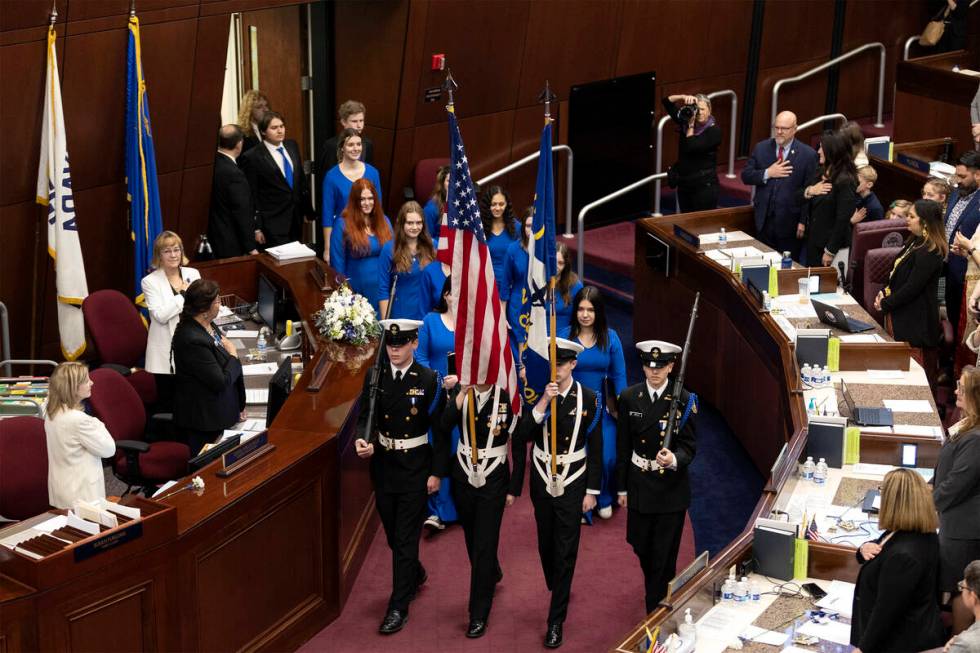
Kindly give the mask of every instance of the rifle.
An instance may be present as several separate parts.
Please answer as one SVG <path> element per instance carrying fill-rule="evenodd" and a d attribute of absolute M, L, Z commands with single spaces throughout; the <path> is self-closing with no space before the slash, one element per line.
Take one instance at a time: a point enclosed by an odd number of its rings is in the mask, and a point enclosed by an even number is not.
<path fill-rule="evenodd" d="M 671 403 L 669 408 L 668 419 L 663 448 L 669 449 L 674 435 L 678 427 L 677 418 L 677 411 L 680 400 L 693 331 L 697 315 L 700 292 L 697 292 L 693 304 L 688 329 L 681 356 L 680 369 L 675 379 Z M 663 473 L 663 468 L 659 471 Z"/>
<path fill-rule="evenodd" d="M 379 387 L 385 358 L 387 331 L 383 327 L 379 342 L 375 363 L 369 372 L 368 411 L 364 434 L 364 440 L 370 444 L 377 440 L 374 431 L 374 426 L 376 418 L 376 406 L 378 394 L 381 392 Z M 393 278 L 389 301 L 384 319 L 388 319 L 395 299 L 398 279 L 397 273 Z"/>

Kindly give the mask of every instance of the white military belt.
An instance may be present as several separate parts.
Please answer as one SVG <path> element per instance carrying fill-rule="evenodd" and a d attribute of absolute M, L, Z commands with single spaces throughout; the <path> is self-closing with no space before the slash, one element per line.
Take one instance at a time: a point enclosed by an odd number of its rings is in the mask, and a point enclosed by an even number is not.
<path fill-rule="evenodd" d="M 561 454 L 556 456 L 556 465 L 567 465 L 582 460 L 586 457 L 586 453 L 584 449 L 580 449 L 574 452 L 566 454 Z M 551 456 L 536 445 L 533 448 L 533 456 L 542 462 L 550 464 Z"/>
<path fill-rule="evenodd" d="M 390 438 L 384 435 L 379 435 L 378 440 L 382 446 L 389 450 L 406 450 L 415 448 L 429 443 L 427 434 L 412 438 L 401 439 L 395 438 Z"/>
<path fill-rule="evenodd" d="M 477 448 L 478 460 L 486 459 L 491 460 L 507 455 L 508 448 L 506 444 L 487 449 L 483 448 Z M 471 448 L 469 444 L 459 442 L 458 447 L 458 451 L 467 461 L 471 461 Z"/>
<path fill-rule="evenodd" d="M 633 464 L 642 470 L 647 471 L 655 471 L 661 469 L 661 465 L 654 460 L 647 459 L 634 451 L 631 458 Z"/>

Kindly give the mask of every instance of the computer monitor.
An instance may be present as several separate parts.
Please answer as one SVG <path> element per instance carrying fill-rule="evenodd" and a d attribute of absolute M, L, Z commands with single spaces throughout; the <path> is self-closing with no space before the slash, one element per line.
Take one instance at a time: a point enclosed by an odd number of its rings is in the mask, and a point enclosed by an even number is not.
<path fill-rule="evenodd" d="M 259 319 L 267 326 L 275 332 L 278 315 L 278 297 L 279 293 L 277 287 L 264 275 L 260 274 L 258 277 L 258 294 L 257 311 Z"/>
<path fill-rule="evenodd" d="M 292 384 L 292 361 L 291 357 L 287 357 L 280 364 L 276 372 L 271 378 L 269 382 L 269 388 L 266 418 L 266 423 L 267 427 L 271 427 L 272 423 L 291 392 Z"/>

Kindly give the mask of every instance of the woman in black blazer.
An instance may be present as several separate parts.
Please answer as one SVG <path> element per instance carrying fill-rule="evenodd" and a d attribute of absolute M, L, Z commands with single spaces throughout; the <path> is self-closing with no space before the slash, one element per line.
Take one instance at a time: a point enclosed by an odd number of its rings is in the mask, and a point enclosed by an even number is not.
<path fill-rule="evenodd" d="M 962 373 L 956 391 L 956 404 L 964 417 L 949 429 L 949 437 L 940 452 L 933 480 L 933 498 L 939 514 L 940 574 L 940 590 L 952 597 L 953 634 L 959 633 L 973 621 L 973 613 L 965 605 L 957 584 L 963 574 L 962 570 L 972 561 L 980 559 L 980 370 L 970 368 Z"/>
<path fill-rule="evenodd" d="M 857 200 L 856 190 L 858 183 L 850 141 L 839 132 L 825 131 L 821 138 L 818 150 L 818 165 L 808 185 L 800 191 L 805 201 L 801 216 L 802 225 L 797 236 L 805 239 L 806 264 L 810 266 L 829 266 L 840 250 L 850 248 L 852 227 L 850 219 L 854 213 Z M 842 255 L 846 265 L 847 256 Z"/>
<path fill-rule="evenodd" d="M 879 539 L 862 544 L 856 555 L 861 567 L 857 578 L 853 604 L 850 640 L 855 653 L 893 653 L 921 651 L 942 646 L 945 639 L 939 612 L 937 578 L 939 562 L 939 546 L 936 531 L 938 520 L 928 486 L 915 470 L 900 468 L 887 473 L 882 484 L 879 526 L 885 531 Z"/>
<path fill-rule="evenodd" d="M 885 314 L 886 324 L 896 340 L 905 341 L 922 351 L 916 357 L 923 366 L 932 386 L 940 334 L 938 299 L 938 283 L 948 249 L 940 205 L 932 200 L 917 200 L 910 211 L 908 224 L 911 235 L 896 258 L 888 283 L 875 299 L 874 307 Z"/>
<path fill-rule="evenodd" d="M 196 456 L 205 443 L 214 442 L 228 428 L 244 418 L 245 392 L 242 370 L 234 345 L 211 324 L 217 316 L 220 307 L 219 286 L 212 280 L 196 280 L 186 289 L 183 311 L 172 340 L 176 390 L 174 421 L 182 433 L 186 433 L 192 456 Z"/>

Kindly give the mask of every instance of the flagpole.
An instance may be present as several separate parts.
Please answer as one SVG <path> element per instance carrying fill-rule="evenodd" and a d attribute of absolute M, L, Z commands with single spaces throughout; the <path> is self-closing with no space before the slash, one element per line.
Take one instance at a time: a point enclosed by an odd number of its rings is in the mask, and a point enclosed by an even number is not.
<path fill-rule="evenodd" d="M 474 470 L 478 464 L 478 454 L 476 430 L 476 423 L 475 391 L 473 387 L 470 387 L 467 392 L 468 412 L 468 426 L 470 437 L 471 459 Z M 492 438 L 494 434 L 490 434 L 489 437 Z"/>

